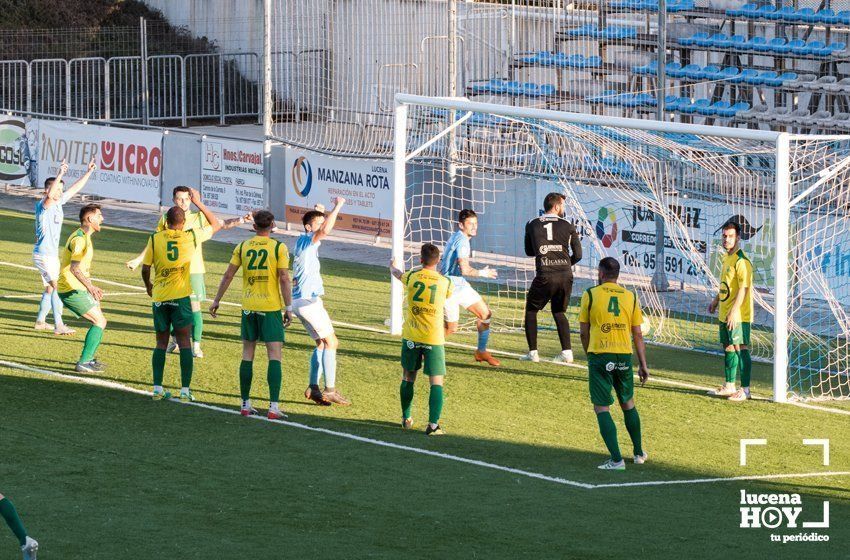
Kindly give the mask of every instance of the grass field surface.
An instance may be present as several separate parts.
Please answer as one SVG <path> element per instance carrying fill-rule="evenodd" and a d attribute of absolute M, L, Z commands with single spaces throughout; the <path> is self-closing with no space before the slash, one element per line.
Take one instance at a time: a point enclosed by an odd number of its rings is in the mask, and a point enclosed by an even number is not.
<path fill-rule="evenodd" d="M 810 474 L 850 471 L 849 409 L 846 402 L 810 409 L 758 400 L 737 404 L 707 397 L 702 387 L 720 383 L 721 357 L 650 347 L 648 359 L 653 379 L 635 393 L 650 462 L 616 473 L 595 469 L 606 457 L 587 391 L 586 370 L 547 363 L 529 364 L 504 355 L 500 369 L 474 363 L 468 348 L 448 347 L 444 438 L 426 438 L 419 429 L 406 433 L 399 428 L 400 339 L 382 333 L 388 313 L 389 275 L 385 269 L 325 259 L 326 307 L 339 325 L 338 388 L 355 403 L 349 408 L 315 406 L 303 397 L 312 342 L 299 324 L 287 330 L 283 358 L 283 403 L 291 425 L 238 417 L 239 306 L 224 306 L 217 320 L 205 315 L 204 358 L 195 361 L 193 391 L 200 402 L 214 408 L 153 401 L 135 391 L 151 389 L 150 356 L 154 341 L 150 305 L 139 278 L 122 264 L 143 247 L 147 233 L 111 227 L 105 210 L 107 229 L 95 235 L 93 275 L 107 294 L 102 305 L 109 322 L 97 357 L 109 366 L 105 374 L 77 380 L 73 371 L 87 324 L 65 315 L 78 334 L 69 338 L 32 330 L 41 284 L 31 265 L 32 217 L 9 210 L 0 213 L 0 316 L 0 360 L 16 366 L 0 369 L 0 491 L 14 500 L 32 536 L 42 543 L 40 558 L 493 558 L 842 558 L 850 548 L 850 476 Z M 800 520 L 820 520 L 822 500 L 830 501 L 829 542 L 777 544 L 770 534 L 797 534 L 804 529 L 740 529 L 740 489 L 753 493 L 800 493 L 804 508 Z M 229 258 L 232 244 L 206 243 L 207 290 L 212 296 Z M 266 407 L 265 356 L 257 352 L 252 400 L 259 409 Z M 490 345 L 503 352 L 525 352 L 523 336 L 494 333 Z M 427 381 L 417 381 L 413 418 L 422 429 L 427 419 Z M 757 395 L 770 395 L 770 367 L 755 363 L 753 387 Z M 747 466 L 739 466 L 740 438 L 767 438 L 767 446 L 750 447 Z M 830 466 L 822 465 L 821 447 L 801 445 L 804 438 L 830 439 Z M 0 558 L 14 558 L 15 539 L 0 527 Z M 625 457 L 632 453 L 620 411 L 612 409 Z M 554 356 L 558 349 L 554 333 L 541 334 L 541 355 Z M 165 384 L 174 388 L 179 378 L 177 357 L 169 355 Z M 237 277 L 225 299 L 238 304 L 242 283 Z M 735 477 L 804 474 L 801 478 L 726 480 Z M 472 335 L 452 337 L 454 344 L 473 344 Z M 62 242 L 75 225 L 68 222 Z"/>

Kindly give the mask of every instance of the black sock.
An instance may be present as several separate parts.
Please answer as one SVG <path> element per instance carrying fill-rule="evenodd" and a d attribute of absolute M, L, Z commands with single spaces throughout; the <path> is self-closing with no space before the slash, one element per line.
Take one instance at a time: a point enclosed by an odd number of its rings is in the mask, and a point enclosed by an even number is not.
<path fill-rule="evenodd" d="M 571 348 L 569 321 L 565 313 L 561 312 L 552 314 L 555 321 L 558 335 L 562 350 L 570 350 Z"/>
<path fill-rule="evenodd" d="M 526 309 L 525 313 L 524 324 L 525 334 L 529 350 L 537 350 L 537 312 L 532 310 Z"/>

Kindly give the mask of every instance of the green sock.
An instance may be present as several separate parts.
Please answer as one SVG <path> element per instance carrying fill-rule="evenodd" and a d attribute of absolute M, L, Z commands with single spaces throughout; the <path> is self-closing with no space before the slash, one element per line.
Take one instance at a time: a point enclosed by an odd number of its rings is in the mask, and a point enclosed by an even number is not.
<path fill-rule="evenodd" d="M 0 502 L 0 516 L 2 516 L 14 534 L 19 540 L 20 546 L 24 546 L 26 542 L 27 533 L 13 503 L 7 498 L 3 498 Z"/>
<path fill-rule="evenodd" d="M 152 363 L 153 375 L 153 386 L 162 386 L 163 384 L 164 371 L 166 360 L 166 350 L 155 348 L 153 351 Z"/>
<path fill-rule="evenodd" d="M 193 353 L 191 348 L 180 348 L 180 360 L 181 382 L 181 387 L 189 387 L 191 382 L 193 370 Z"/>
<path fill-rule="evenodd" d="M 443 385 L 432 385 L 430 389 L 429 404 L 429 423 L 434 424 L 438 424 L 441 414 L 444 402 Z"/>
<path fill-rule="evenodd" d="M 749 389 L 751 380 L 752 361 L 750 351 L 749 349 L 742 349 L 739 351 L 740 359 L 739 361 L 741 369 L 741 386 Z"/>
<path fill-rule="evenodd" d="M 96 325 L 92 325 L 88 331 L 85 338 L 83 350 L 80 359 L 80 363 L 85 363 L 93 360 L 97 349 L 102 339 L 103 333 L 104 332 L 102 328 Z"/>
<path fill-rule="evenodd" d="M 243 401 L 249 400 L 253 374 L 253 361 L 241 360 L 239 371 L 240 389 L 240 394 Z"/>
<path fill-rule="evenodd" d="M 281 362 L 278 360 L 268 360 L 267 378 L 269 389 L 269 401 L 273 403 L 278 402 L 282 383 L 282 373 Z"/>
<path fill-rule="evenodd" d="M 201 342 L 202 338 L 203 328 L 203 316 L 201 311 L 193 311 L 193 319 L 192 338 L 194 342 Z"/>
<path fill-rule="evenodd" d="M 414 393 L 414 383 L 402 379 L 400 387 L 400 398 L 403 418 L 406 419 L 411 417 L 411 410 Z"/>
<path fill-rule="evenodd" d="M 640 417 L 635 406 L 634 408 L 623 411 L 625 423 L 628 432 L 632 441 L 635 455 L 642 455 L 643 453 L 641 435 L 641 428 Z"/>
<path fill-rule="evenodd" d="M 617 428 L 609 412 L 606 411 L 597 413 L 597 417 L 600 433 L 611 455 L 613 461 L 618 462 L 622 460 L 617 437 Z"/>
<path fill-rule="evenodd" d="M 731 384 L 735 383 L 739 360 L 738 353 L 734 351 L 730 352 L 728 350 L 725 354 L 725 377 L 726 383 Z"/>

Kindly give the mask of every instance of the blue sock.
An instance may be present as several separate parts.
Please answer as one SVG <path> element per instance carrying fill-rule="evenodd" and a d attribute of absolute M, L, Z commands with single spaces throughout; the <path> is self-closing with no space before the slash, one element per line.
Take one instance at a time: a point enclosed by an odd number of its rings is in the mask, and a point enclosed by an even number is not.
<path fill-rule="evenodd" d="M 310 368 L 309 385 L 318 385 L 322 370 L 322 356 L 325 351 L 316 348 L 311 356 L 310 363 Z"/>
<path fill-rule="evenodd" d="M 478 333 L 478 343 L 477 347 L 478 351 L 482 352 L 486 350 L 489 338 L 490 332 L 489 326 L 487 329 Z"/>
<path fill-rule="evenodd" d="M 42 294 L 37 317 L 36 322 L 41 323 L 46 322 L 47 315 L 50 309 L 51 295 L 46 292 Z"/>
<path fill-rule="evenodd" d="M 64 325 L 62 318 L 63 304 L 57 290 L 53 290 L 51 300 L 51 305 L 53 313 L 55 326 L 60 327 Z"/>
<path fill-rule="evenodd" d="M 326 349 L 325 348 L 323 358 L 323 364 L 325 383 L 325 387 L 335 387 L 336 365 L 336 350 Z"/>

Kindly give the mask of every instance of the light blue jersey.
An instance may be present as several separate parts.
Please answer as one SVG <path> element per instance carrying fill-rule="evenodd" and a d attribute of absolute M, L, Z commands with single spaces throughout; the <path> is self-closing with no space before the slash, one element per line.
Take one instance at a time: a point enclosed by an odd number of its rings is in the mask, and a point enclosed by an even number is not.
<path fill-rule="evenodd" d="M 440 267 L 440 272 L 451 280 L 455 288 L 467 284 L 467 281 L 463 278 L 458 258 L 470 258 L 471 254 L 471 248 L 469 238 L 462 231 L 458 230 L 452 234 L 448 241 L 441 260 Z"/>
<path fill-rule="evenodd" d="M 318 249 L 322 242 L 313 243 L 313 233 L 303 233 L 297 240 L 293 254 L 293 269 L 295 282 L 292 295 L 294 299 L 304 298 L 309 299 L 324 295 L 323 284 L 320 271 L 320 264 L 318 256 Z"/>
<path fill-rule="evenodd" d="M 36 238 L 33 253 L 46 256 L 58 256 L 61 231 L 64 218 L 63 206 L 67 201 L 67 197 L 63 194 L 60 200 L 48 207 L 44 207 L 44 199 L 37 202 L 35 206 L 35 236 Z"/>

